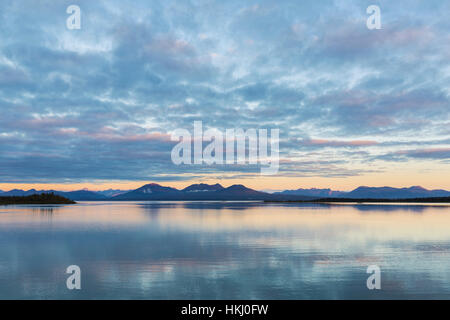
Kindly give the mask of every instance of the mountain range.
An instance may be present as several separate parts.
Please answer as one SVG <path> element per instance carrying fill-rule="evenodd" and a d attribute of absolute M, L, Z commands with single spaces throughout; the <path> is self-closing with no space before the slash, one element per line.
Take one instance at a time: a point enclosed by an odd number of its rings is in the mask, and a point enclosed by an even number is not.
<path fill-rule="evenodd" d="M 278 195 L 257 191 L 246 187 L 242 185 L 234 185 L 225 188 L 219 184 L 212 185 L 204 184 L 193 184 L 181 190 L 169 187 L 164 187 L 154 183 L 150 184 L 147 184 L 135 190 L 113 197 L 112 200 L 307 200 L 313 198 L 306 196 Z"/>
<path fill-rule="evenodd" d="M 334 198 L 375 199 L 408 199 L 417 198 L 440 197 L 446 197 L 450 196 L 450 191 L 443 190 L 439 189 L 435 190 L 428 190 L 419 186 L 414 186 L 407 188 L 379 187 L 373 187 L 361 186 L 349 192 L 339 191 L 334 191 L 330 189 L 307 189 L 287 190 L 275 193 L 275 194 L 312 196 L 322 198 Z"/>
<path fill-rule="evenodd" d="M 428 190 L 419 186 L 415 186 L 407 188 L 377 187 L 373 187 L 361 186 L 349 192 L 313 188 L 307 189 L 286 190 L 281 192 L 270 193 L 258 191 L 248 188 L 243 185 L 233 185 L 228 187 L 224 187 L 219 184 L 194 184 L 180 190 L 175 188 L 163 186 L 155 183 L 151 183 L 134 190 L 127 190 L 111 189 L 100 191 L 79 190 L 75 191 L 39 190 L 31 189 L 26 191 L 18 189 L 7 191 L 0 191 L 0 196 L 26 196 L 34 194 L 51 193 L 62 196 L 75 201 L 136 200 L 234 200 L 275 200 L 279 201 L 288 200 L 309 200 L 323 198 L 377 199 L 406 199 L 440 197 L 450 197 L 450 191 L 442 190 Z"/>
<path fill-rule="evenodd" d="M 27 196 L 35 194 L 52 193 L 62 196 L 71 200 L 77 201 L 90 200 L 94 201 L 101 200 L 106 200 L 110 198 L 99 192 L 95 192 L 87 190 L 81 190 L 65 192 L 64 191 L 48 190 L 39 190 L 31 189 L 26 191 L 18 189 L 14 189 L 9 191 L 0 193 L 0 197 L 3 196 Z"/>
<path fill-rule="evenodd" d="M 298 188 L 300 189 L 292 190 L 287 190 L 280 192 L 276 192 L 273 194 L 288 195 L 299 195 L 317 197 L 322 198 L 338 197 L 347 193 L 348 192 L 338 191 L 334 191 L 328 188 L 329 189 L 318 189 L 314 188 L 308 189 Z"/>

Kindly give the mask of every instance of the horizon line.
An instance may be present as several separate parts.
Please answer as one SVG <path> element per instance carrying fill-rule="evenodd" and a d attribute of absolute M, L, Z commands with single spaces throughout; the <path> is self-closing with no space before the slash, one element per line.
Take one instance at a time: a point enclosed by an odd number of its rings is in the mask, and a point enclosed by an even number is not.
<path fill-rule="evenodd" d="M 190 186 L 198 184 L 203 184 L 211 186 L 218 184 L 224 188 L 228 188 L 232 186 L 238 185 L 242 185 L 246 187 L 257 191 L 269 193 L 280 192 L 290 190 L 297 190 L 301 189 L 308 190 L 328 190 L 336 192 L 350 192 L 357 189 L 362 187 L 371 188 L 389 188 L 400 189 L 421 188 L 429 191 L 438 190 L 442 190 L 449 191 L 443 187 L 441 188 L 427 188 L 420 185 L 413 185 L 409 186 L 395 187 L 387 185 L 382 186 L 378 186 L 360 185 L 349 190 L 342 190 L 334 189 L 331 187 L 305 187 L 278 189 L 279 188 L 273 189 L 269 188 L 257 189 L 248 187 L 244 184 L 240 183 L 234 183 L 227 185 L 219 183 L 208 183 L 200 182 L 192 183 L 184 187 L 180 188 L 174 187 L 169 184 L 162 184 L 154 182 L 148 182 L 143 184 L 136 188 L 128 189 L 122 189 L 119 187 L 111 187 L 100 189 L 94 189 L 86 187 L 82 188 L 69 189 L 60 189 L 56 188 L 44 189 L 37 187 L 28 188 L 16 187 L 8 190 L 4 190 L 0 188 L 0 192 L 10 192 L 16 190 L 24 191 L 26 192 L 34 190 L 35 191 L 48 191 L 71 192 L 81 191 L 98 192 L 102 192 L 110 190 L 128 191 L 132 191 L 140 188 L 146 185 L 156 185 L 164 187 L 169 187 L 180 191 Z"/>

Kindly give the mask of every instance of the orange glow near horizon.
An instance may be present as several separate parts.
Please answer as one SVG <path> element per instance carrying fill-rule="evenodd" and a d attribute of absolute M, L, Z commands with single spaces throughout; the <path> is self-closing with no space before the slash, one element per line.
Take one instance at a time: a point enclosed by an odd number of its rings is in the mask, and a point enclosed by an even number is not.
<path fill-rule="evenodd" d="M 427 189 L 443 189 L 450 190 L 450 181 L 449 177 L 441 172 L 418 172 L 412 173 L 406 170 L 389 173 L 376 173 L 346 177 L 292 177 L 270 176 L 251 176 L 237 179 L 215 176 L 208 178 L 177 181 L 164 180 L 158 181 L 104 181 L 72 183 L 0 183 L 0 190 L 7 191 L 13 189 L 20 189 L 27 190 L 31 189 L 42 190 L 52 190 L 69 191 L 87 189 L 93 191 L 112 189 L 130 190 L 138 188 L 147 183 L 155 183 L 180 189 L 194 183 L 203 183 L 212 184 L 219 183 L 225 187 L 235 184 L 242 184 L 250 188 L 258 190 L 280 190 L 304 188 L 329 188 L 334 190 L 349 191 L 361 186 L 381 187 L 386 186 L 401 188 L 399 187 L 421 186 Z"/>

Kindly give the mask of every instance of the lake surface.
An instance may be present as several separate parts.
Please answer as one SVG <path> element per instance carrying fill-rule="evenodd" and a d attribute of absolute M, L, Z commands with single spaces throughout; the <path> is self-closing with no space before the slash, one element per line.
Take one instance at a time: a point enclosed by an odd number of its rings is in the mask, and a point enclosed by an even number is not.
<path fill-rule="evenodd" d="M 0 299 L 292 299 L 352 299 L 433 298 L 450 299 L 450 207 L 446 205 L 384 205 L 268 204 L 256 202 L 82 202 L 68 206 L 0 206 Z M 68 290 L 66 286 L 66 267 L 77 264 L 81 269 L 81 290 Z M 381 270 L 381 290 L 367 290 L 366 281 L 369 276 L 366 272 L 368 265 L 378 265 Z"/>

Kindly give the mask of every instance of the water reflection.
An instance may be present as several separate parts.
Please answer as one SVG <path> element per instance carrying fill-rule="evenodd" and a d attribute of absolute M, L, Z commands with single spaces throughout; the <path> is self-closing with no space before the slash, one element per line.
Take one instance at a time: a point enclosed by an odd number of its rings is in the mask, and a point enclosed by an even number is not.
<path fill-rule="evenodd" d="M 88 202 L 70 206 L 47 207 L 31 206 L 0 207 L 0 298 L 61 298 L 65 299 L 90 298 L 186 299 L 195 298 L 251 299 L 356 298 L 450 298 L 450 211 L 448 206 L 375 205 L 295 204 L 269 204 L 254 202 Z M 80 265 L 83 276 L 83 289 L 78 292 L 65 289 L 65 268 L 72 264 Z M 382 291 L 376 292 L 367 290 L 365 284 L 367 278 L 366 269 L 369 264 L 378 264 L 382 269 Z"/>
<path fill-rule="evenodd" d="M 32 210 L 33 214 L 37 214 L 43 217 L 47 217 L 51 218 L 53 216 L 55 208 L 53 207 L 33 207 Z"/>
<path fill-rule="evenodd" d="M 339 203 L 341 204 L 333 203 L 267 203 L 255 201 L 246 201 L 248 202 L 237 201 L 233 202 L 229 201 L 209 201 L 201 202 L 194 201 L 190 202 L 144 202 L 137 204 L 146 210 L 158 212 L 159 209 L 180 208 L 199 211 L 209 209 L 221 210 L 225 209 L 230 210 L 238 210 L 236 211 L 247 210 L 253 208 L 259 208 L 262 206 L 279 208 L 281 207 L 296 208 L 322 209 L 326 208 L 328 209 L 334 206 L 349 206 L 360 211 L 369 212 L 371 211 L 376 212 L 386 211 L 384 212 L 407 211 L 420 213 L 430 209 L 439 210 L 448 210 L 450 204 L 406 204 L 386 203 L 382 204 L 372 203 Z"/>
<path fill-rule="evenodd" d="M 388 203 L 384 204 L 352 204 L 350 205 L 360 211 L 367 212 L 377 212 L 375 213 L 384 212 L 405 212 L 418 213 L 422 213 L 428 210 L 432 210 L 436 211 L 440 210 L 444 211 L 448 211 L 450 205 L 446 204 L 393 204 Z M 344 205 L 342 204 L 336 204 L 339 205 Z"/>

